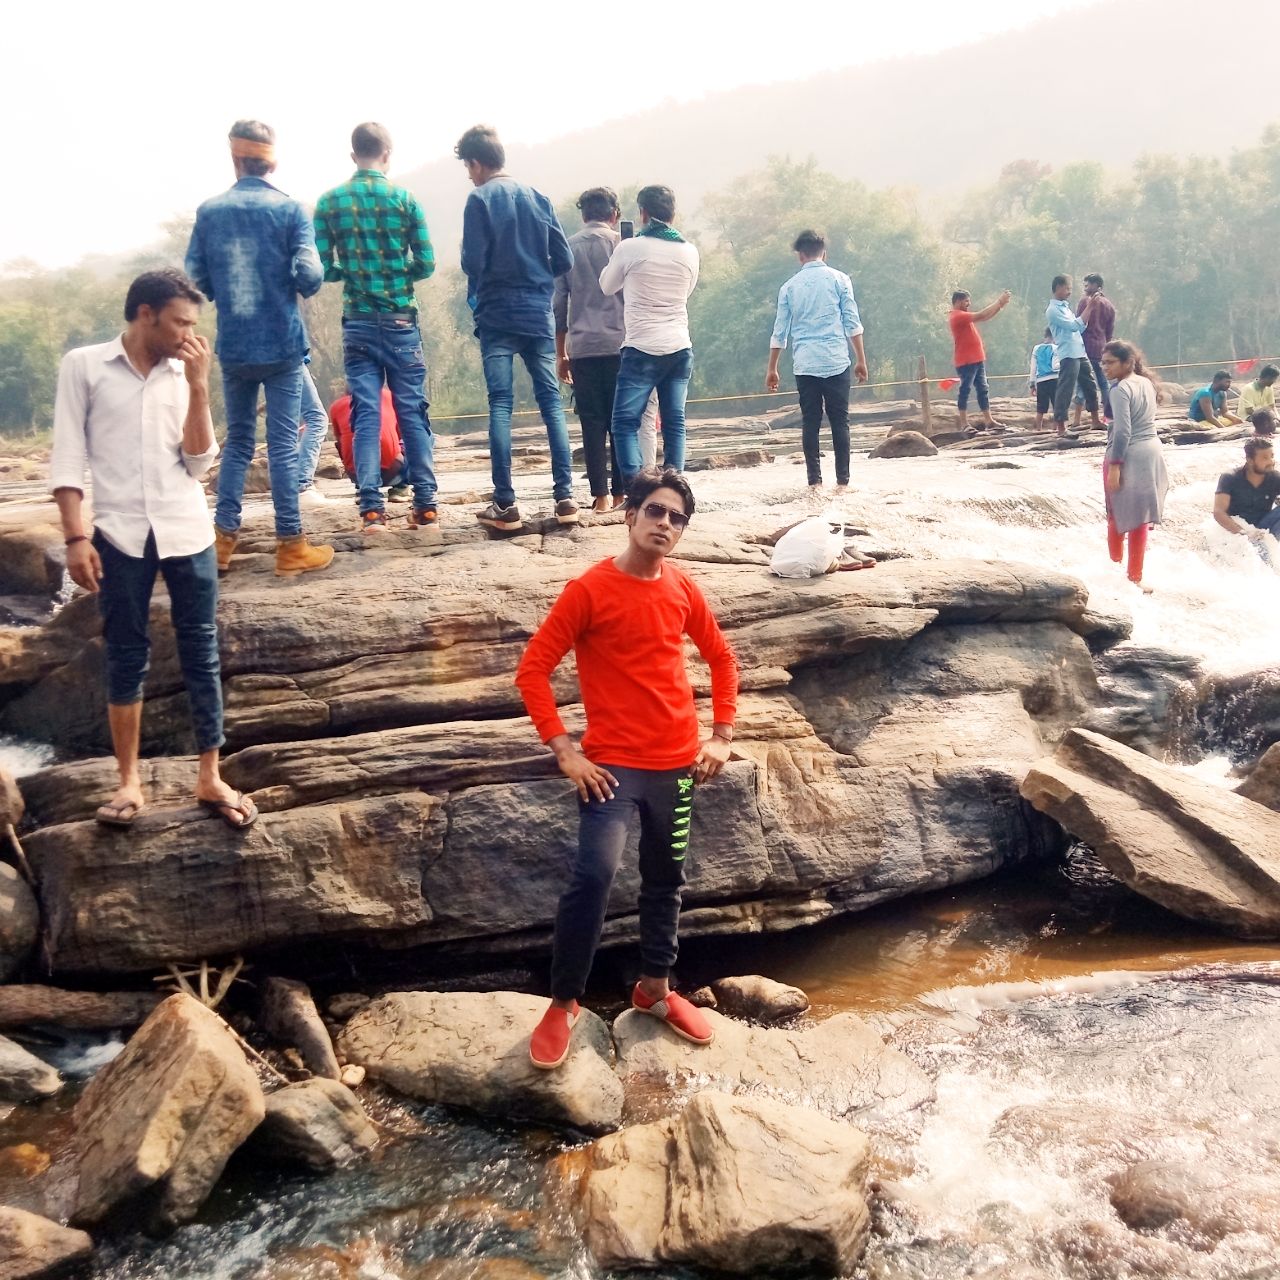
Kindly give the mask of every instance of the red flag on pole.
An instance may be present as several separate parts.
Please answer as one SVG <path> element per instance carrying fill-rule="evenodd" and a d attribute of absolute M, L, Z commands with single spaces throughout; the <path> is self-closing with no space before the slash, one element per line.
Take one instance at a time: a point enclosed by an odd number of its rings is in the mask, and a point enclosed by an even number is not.
<path fill-rule="evenodd" d="M 955 378 L 946 378 L 939 381 L 938 385 L 940 390 L 945 392 L 948 391 L 957 385 L 959 380 Z"/>
<path fill-rule="evenodd" d="M 1235 371 L 1239 374 L 1244 375 L 1250 373 L 1260 362 L 1258 358 L 1252 358 L 1237 362 L 1235 366 Z"/>

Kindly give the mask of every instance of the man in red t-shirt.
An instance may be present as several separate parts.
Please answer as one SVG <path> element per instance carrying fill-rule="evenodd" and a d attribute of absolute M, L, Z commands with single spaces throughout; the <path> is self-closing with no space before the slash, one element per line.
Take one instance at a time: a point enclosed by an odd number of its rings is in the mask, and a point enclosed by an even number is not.
<path fill-rule="evenodd" d="M 987 428 L 1003 429 L 1003 424 L 996 422 L 990 413 L 988 384 L 985 373 L 985 349 L 976 325 L 993 317 L 1008 304 L 1011 294 L 1007 289 L 995 301 L 979 312 L 971 312 L 971 297 L 967 291 L 958 290 L 953 293 L 949 323 L 954 342 L 954 364 L 960 380 L 957 403 L 959 430 L 969 430 L 967 407 L 971 388 L 976 391 L 979 409 Z"/>
<path fill-rule="evenodd" d="M 381 397 L 380 458 L 382 486 L 401 486 L 404 479 L 404 452 L 390 387 L 383 385 Z M 352 423 L 352 396 L 348 390 L 330 405 L 329 416 L 340 457 L 348 477 L 355 483 L 356 475 L 353 452 L 354 442 Z"/>
<path fill-rule="evenodd" d="M 675 959 L 694 787 L 713 778 L 729 760 L 738 685 L 736 660 L 702 594 L 690 577 L 668 561 L 694 511 L 694 496 L 680 472 L 639 471 L 626 495 L 627 548 L 569 582 L 528 644 L 515 677 L 536 730 L 578 792 L 580 817 L 578 854 L 557 914 L 551 981 L 552 1003 L 530 1039 L 532 1065 L 552 1069 L 565 1060 L 634 808 L 641 822 L 639 923 L 642 975 L 632 992 L 632 1008 L 663 1020 L 675 1033 L 696 1044 L 708 1044 L 714 1035 L 701 1012 L 669 988 L 669 974 Z M 571 741 L 558 714 L 549 678 L 571 647 L 575 650 L 579 687 L 588 725 L 580 748 Z M 714 730 L 703 742 L 685 665 L 683 637 L 690 636 L 711 669 Z"/>

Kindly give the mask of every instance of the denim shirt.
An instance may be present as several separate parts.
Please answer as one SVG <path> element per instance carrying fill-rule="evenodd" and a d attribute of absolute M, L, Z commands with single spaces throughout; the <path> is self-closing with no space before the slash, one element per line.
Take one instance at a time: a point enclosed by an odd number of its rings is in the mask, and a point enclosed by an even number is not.
<path fill-rule="evenodd" d="M 780 288 L 771 347 L 784 348 L 791 342 L 793 350 L 793 373 L 798 376 L 831 377 L 842 373 L 851 366 L 850 339 L 864 332 L 850 279 L 845 273 L 834 270 L 821 260 L 807 263 Z"/>
<path fill-rule="evenodd" d="M 468 301 L 474 313 L 477 330 L 553 338 L 552 300 L 557 277 L 569 272 L 574 258 L 549 198 L 531 188 L 501 175 L 472 190 L 465 204 L 461 264 L 468 279 Z"/>
<path fill-rule="evenodd" d="M 308 342 L 298 303 L 299 296 L 310 297 L 319 291 L 323 276 L 315 244 L 312 220 L 302 205 L 262 178 L 244 176 L 227 191 L 200 205 L 184 266 L 202 292 L 218 305 L 216 352 L 224 366 L 269 365 L 300 361 L 307 352 Z"/>
<path fill-rule="evenodd" d="M 1059 360 L 1074 358 L 1085 358 L 1086 352 L 1082 335 L 1086 325 L 1072 311 L 1067 300 L 1054 298 L 1050 302 L 1046 311 L 1046 325 L 1050 329 Z"/>

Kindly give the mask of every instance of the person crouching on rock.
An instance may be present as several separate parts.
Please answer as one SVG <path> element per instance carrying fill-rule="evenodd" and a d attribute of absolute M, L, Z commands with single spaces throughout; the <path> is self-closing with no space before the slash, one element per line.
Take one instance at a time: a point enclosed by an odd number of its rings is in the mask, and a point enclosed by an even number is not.
<path fill-rule="evenodd" d="M 1250 538 L 1261 556 L 1274 567 L 1280 568 L 1280 560 L 1273 554 L 1274 544 L 1267 536 L 1280 537 L 1280 508 L 1276 504 L 1280 497 L 1280 474 L 1275 471 L 1272 439 L 1255 435 L 1244 442 L 1245 466 L 1221 475 L 1215 492 L 1214 521 L 1229 534 Z"/>
<path fill-rule="evenodd" d="M 1104 374 L 1112 384 L 1111 399 L 1113 414 L 1103 466 L 1109 553 L 1115 563 L 1123 561 L 1126 537 L 1128 542 L 1128 579 L 1146 593 L 1142 578 L 1149 527 L 1161 522 L 1168 479 L 1156 428 L 1157 383 L 1145 366 L 1142 353 L 1134 344 L 1117 340 L 1106 343 L 1099 360 Z"/>
<path fill-rule="evenodd" d="M 527 646 L 515 678 L 536 729 L 579 794 L 579 851 L 556 917 L 549 1008 L 530 1039 L 530 1059 L 535 1067 L 555 1068 L 565 1060 L 634 809 L 641 823 L 639 922 L 642 975 L 632 992 L 632 1008 L 663 1020 L 677 1035 L 704 1046 L 714 1035 L 701 1012 L 669 988 L 669 974 L 678 952 L 677 930 L 689 848 L 694 788 L 714 777 L 729 759 L 738 687 L 738 664 L 698 586 L 668 560 L 694 512 L 695 499 L 684 477 L 671 469 L 639 471 L 626 497 L 627 548 L 568 583 Z M 571 741 L 558 714 L 549 678 L 570 648 L 574 649 L 587 726 L 580 748 Z M 683 652 L 683 636 L 691 637 L 711 669 L 714 725 L 710 736 L 702 741 Z"/>
<path fill-rule="evenodd" d="M 110 342 L 71 350 L 61 361 L 55 404 L 50 480 L 66 537 L 68 573 L 79 586 L 98 595 L 106 650 L 108 718 L 121 786 L 95 814 L 99 824 L 128 828 L 145 808 L 138 765 L 143 686 L 149 658 L 149 605 L 157 571 L 164 577 L 180 665 L 191 708 L 198 759 L 195 798 L 234 829 L 249 827 L 257 817 L 256 806 L 221 780 L 218 759 L 223 739 L 223 706 L 215 615 L 218 593 L 213 524 L 200 482 L 218 451 L 210 412 L 209 377 L 212 354 L 207 340 L 195 332 L 203 296 L 183 272 L 167 269 L 143 273 L 130 284 L 125 303 L 126 331 Z M 86 535 L 82 510 L 85 465 L 93 482 L 94 531 Z"/>

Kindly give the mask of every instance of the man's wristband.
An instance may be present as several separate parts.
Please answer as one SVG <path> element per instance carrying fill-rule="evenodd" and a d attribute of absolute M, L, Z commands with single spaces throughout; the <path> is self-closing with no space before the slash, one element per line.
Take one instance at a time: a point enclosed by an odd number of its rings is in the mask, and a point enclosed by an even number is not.
<path fill-rule="evenodd" d="M 65 546 L 69 547 L 74 544 L 80 542 L 85 542 L 90 540 L 87 535 L 82 534 L 80 535 L 74 535 L 65 539 Z"/>
<path fill-rule="evenodd" d="M 717 730 L 713 730 L 712 737 L 718 738 L 730 744 L 734 741 L 731 729 L 728 734 Z"/>

